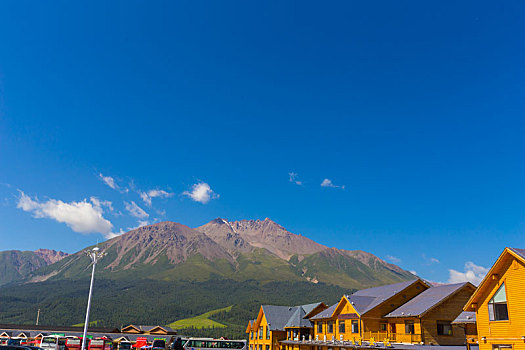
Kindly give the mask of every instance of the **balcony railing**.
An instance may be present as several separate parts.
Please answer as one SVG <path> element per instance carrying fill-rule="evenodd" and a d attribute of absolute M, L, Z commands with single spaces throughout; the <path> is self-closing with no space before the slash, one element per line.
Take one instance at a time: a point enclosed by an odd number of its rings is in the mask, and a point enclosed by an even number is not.
<path fill-rule="evenodd" d="M 364 331 L 363 334 L 363 340 L 368 341 L 372 340 L 382 342 L 386 339 L 391 342 L 408 343 L 418 343 L 422 342 L 422 335 L 420 334 L 391 333 L 384 331 L 383 332 L 379 331 L 380 332 Z"/>
<path fill-rule="evenodd" d="M 421 343 L 422 341 L 422 335 L 420 334 L 410 334 L 398 333 L 394 333 L 389 335 L 389 338 L 392 339 L 391 341 L 399 343 Z"/>

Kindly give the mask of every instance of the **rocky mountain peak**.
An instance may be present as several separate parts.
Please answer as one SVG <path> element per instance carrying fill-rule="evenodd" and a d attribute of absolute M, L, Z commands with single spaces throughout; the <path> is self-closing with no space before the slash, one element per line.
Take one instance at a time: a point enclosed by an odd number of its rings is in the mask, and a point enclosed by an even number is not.
<path fill-rule="evenodd" d="M 268 218 L 263 219 L 230 221 L 221 218 L 217 218 L 206 224 L 196 229 L 203 232 L 218 243 L 229 250 L 240 246 L 246 250 L 257 248 L 262 248 L 285 260 L 296 254 L 310 254 L 318 252 L 327 248 L 303 236 L 292 233 L 288 231 L 282 226 Z"/>
<path fill-rule="evenodd" d="M 69 254 L 64 252 L 47 249 L 39 249 L 34 252 L 37 256 L 38 256 L 42 258 L 47 264 L 52 264 L 61 260 L 69 255 Z"/>

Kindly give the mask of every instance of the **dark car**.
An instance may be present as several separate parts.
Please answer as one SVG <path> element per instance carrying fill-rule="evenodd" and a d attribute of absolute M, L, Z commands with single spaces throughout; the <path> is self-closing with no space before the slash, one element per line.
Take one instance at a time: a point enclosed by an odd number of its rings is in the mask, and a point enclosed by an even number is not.
<path fill-rule="evenodd" d="M 0 345 L 0 350 L 44 350 L 42 349 L 34 346 L 16 345 L 2 345 L 1 347 Z"/>
<path fill-rule="evenodd" d="M 152 350 L 166 350 L 166 341 L 163 339 L 155 339 L 152 344 Z"/>

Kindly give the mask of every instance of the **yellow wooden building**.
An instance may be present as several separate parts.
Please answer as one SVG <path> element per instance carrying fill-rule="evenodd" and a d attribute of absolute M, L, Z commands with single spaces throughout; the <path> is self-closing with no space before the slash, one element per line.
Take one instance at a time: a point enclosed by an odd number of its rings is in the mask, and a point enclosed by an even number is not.
<path fill-rule="evenodd" d="M 479 342 L 479 350 L 498 350 L 502 349 L 525 350 L 525 249 L 506 248 L 499 257 L 480 284 L 464 308 L 465 311 L 476 311 L 477 330 Z"/>
<path fill-rule="evenodd" d="M 326 305 L 322 303 L 311 304 L 298 306 L 286 306 L 264 305 L 260 307 L 258 315 L 256 319 L 249 322 L 246 331 L 249 335 L 249 350 L 284 350 L 286 347 L 279 342 L 287 339 L 287 334 L 301 336 L 313 333 L 308 327 L 313 328 L 305 322 L 301 323 L 299 320 L 300 315 L 312 315 L 325 309 Z"/>
<path fill-rule="evenodd" d="M 388 321 L 391 332 L 388 336 L 391 340 L 397 343 L 419 343 L 427 345 L 461 345 L 465 344 L 465 329 L 456 324 L 451 324 L 462 311 L 463 307 L 474 292 L 476 288 L 469 282 L 464 283 L 446 284 L 432 287 L 419 294 L 403 305 L 384 316 Z"/>
<path fill-rule="evenodd" d="M 315 323 L 314 332 L 314 340 L 323 341 L 348 341 L 369 340 L 382 341 L 390 336 L 392 332 L 388 327 L 388 321 L 383 316 L 396 309 L 430 287 L 427 283 L 419 279 L 409 281 L 361 290 L 351 295 L 344 295 L 338 303 L 309 319 Z"/>

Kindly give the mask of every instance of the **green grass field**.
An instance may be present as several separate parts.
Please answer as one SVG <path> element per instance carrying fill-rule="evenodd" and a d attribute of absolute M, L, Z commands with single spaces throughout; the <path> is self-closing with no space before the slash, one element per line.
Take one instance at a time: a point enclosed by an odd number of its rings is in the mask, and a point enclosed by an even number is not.
<path fill-rule="evenodd" d="M 223 328 L 227 327 L 227 326 L 215 321 L 208 318 L 215 314 L 223 311 L 228 312 L 232 309 L 232 305 L 224 308 L 209 311 L 200 315 L 190 318 L 182 319 L 166 325 L 174 329 L 181 328 L 186 328 L 193 327 L 198 329 L 215 327 L 218 328 Z"/>

